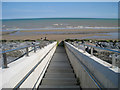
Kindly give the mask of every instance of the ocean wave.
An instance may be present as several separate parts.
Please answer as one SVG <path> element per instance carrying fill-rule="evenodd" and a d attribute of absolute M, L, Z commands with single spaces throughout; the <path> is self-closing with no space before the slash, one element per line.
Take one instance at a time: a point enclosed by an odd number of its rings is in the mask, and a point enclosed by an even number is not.
<path fill-rule="evenodd" d="M 70 26 L 66 28 L 49 28 L 51 27 L 47 28 L 48 27 L 44 28 L 18 28 L 20 29 L 16 28 L 18 29 L 13 28 L 5 29 L 2 31 L 7 30 L 51 30 L 64 29 L 120 29 L 120 27 L 85 27 L 83 26 L 75 27 Z"/>

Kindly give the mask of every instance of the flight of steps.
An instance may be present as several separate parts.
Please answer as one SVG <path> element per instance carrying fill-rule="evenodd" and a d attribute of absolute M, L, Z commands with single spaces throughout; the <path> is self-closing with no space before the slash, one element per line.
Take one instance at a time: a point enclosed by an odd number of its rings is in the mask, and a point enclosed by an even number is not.
<path fill-rule="evenodd" d="M 39 89 L 46 88 L 46 89 L 53 88 L 59 89 L 60 88 L 63 90 L 63 89 L 72 90 L 80 90 L 79 82 L 78 84 L 76 77 L 75 79 L 75 75 L 69 61 L 64 48 L 63 45 L 59 45 L 57 48 L 55 53 L 46 72 L 44 77 L 40 85 L 39 84 Z"/>

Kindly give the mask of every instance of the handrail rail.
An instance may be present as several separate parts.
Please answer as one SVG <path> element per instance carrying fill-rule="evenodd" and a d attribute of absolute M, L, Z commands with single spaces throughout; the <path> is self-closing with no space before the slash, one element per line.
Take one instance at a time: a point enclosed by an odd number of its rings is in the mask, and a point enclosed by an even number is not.
<path fill-rule="evenodd" d="M 56 43 L 46 54 L 34 67 L 25 75 L 25 77 L 13 88 L 18 89 L 23 83 L 30 75 L 38 66 L 44 59 L 51 51 L 56 45 Z"/>
<path fill-rule="evenodd" d="M 12 49 L 0 52 L 1 55 L 2 53 L 3 57 L 3 68 L 8 68 L 7 65 L 8 64 L 7 61 L 7 57 L 6 53 L 18 50 L 25 49 L 26 47 L 26 55 L 29 56 L 29 49 L 27 48 L 32 47 L 34 47 L 34 52 L 36 52 L 36 46 L 38 46 L 42 44 L 37 44 L 35 45 L 30 45 L 22 47 L 16 48 L 17 49 Z"/>
<path fill-rule="evenodd" d="M 4 51 L 0 52 L 0 54 L 6 53 L 18 50 L 30 47 L 32 47 L 40 45 L 41 44 L 37 44 L 35 45 L 30 45 L 22 47 L 17 48 Z"/>
<path fill-rule="evenodd" d="M 84 52 L 86 52 L 85 47 L 86 46 L 91 47 L 91 52 L 90 53 L 92 57 L 93 55 L 93 49 L 95 48 L 103 50 L 110 51 L 116 53 L 120 53 L 120 51 L 118 51 L 110 49 L 98 47 L 92 45 L 82 44 L 80 44 L 84 46 Z M 116 61 L 115 54 L 113 54 L 112 57 L 112 66 L 113 68 L 116 67 Z"/>
<path fill-rule="evenodd" d="M 118 51 L 110 49 L 98 47 L 90 45 L 84 44 L 82 44 L 86 46 L 95 48 L 105 50 L 117 53 L 120 53 L 120 51 Z"/>
<path fill-rule="evenodd" d="M 94 82 L 95 84 L 98 88 L 98 89 L 102 90 L 100 89 L 104 87 L 101 85 L 101 84 L 96 78 L 89 70 L 86 66 L 86 65 L 81 62 L 79 58 L 75 55 L 75 53 L 71 51 L 71 49 L 67 46 L 65 47 L 78 59 L 81 64 L 82 68 L 87 72 L 90 77 Z"/>

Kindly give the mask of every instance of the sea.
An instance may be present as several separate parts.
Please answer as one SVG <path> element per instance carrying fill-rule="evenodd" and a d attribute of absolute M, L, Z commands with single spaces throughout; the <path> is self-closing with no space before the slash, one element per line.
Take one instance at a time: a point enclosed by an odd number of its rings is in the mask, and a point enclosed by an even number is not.
<path fill-rule="evenodd" d="M 36 18 L 38 19 L 34 18 L 36 19 L 32 18 L 34 19 L 6 19 L 2 20 L 2 29 L 5 30 L 34 30 L 49 29 L 74 29 L 72 28 L 77 29 L 77 28 L 82 29 L 87 28 L 87 29 L 91 28 L 89 29 L 114 29 L 118 28 L 118 20 L 116 19 L 112 19 L 96 18 Z"/>
<path fill-rule="evenodd" d="M 29 18 L 31 19 L 27 18 L 29 19 L 3 19 L 2 22 L 2 30 L 3 32 L 7 31 L 11 31 L 18 30 L 16 31 L 23 30 L 51 30 L 56 29 L 54 30 L 61 29 L 120 29 L 120 27 L 118 27 L 118 19 L 108 18 Z M 111 31 L 109 36 L 109 33 L 107 33 L 109 37 L 111 35 L 111 38 L 118 38 L 118 32 L 113 32 L 113 33 L 112 35 Z M 20 33 L 21 32 L 17 32 L 15 33 L 10 35 L 14 35 L 14 34 L 19 35 Z M 60 33 L 64 33 L 62 32 L 53 32 L 52 33 L 56 34 Z M 99 38 L 95 36 L 93 37 L 91 38 Z M 48 32 L 47 34 L 50 34 L 51 32 L 50 33 Z M 86 37 L 89 38 L 91 37 Z"/>

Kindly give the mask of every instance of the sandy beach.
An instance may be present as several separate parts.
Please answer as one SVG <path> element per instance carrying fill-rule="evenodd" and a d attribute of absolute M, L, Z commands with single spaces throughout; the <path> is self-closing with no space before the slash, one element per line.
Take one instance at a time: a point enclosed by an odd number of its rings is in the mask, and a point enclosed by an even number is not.
<path fill-rule="evenodd" d="M 24 40 L 28 39 L 33 40 L 40 39 L 46 37 L 47 37 L 48 40 L 63 40 L 73 38 L 79 38 L 86 37 L 86 35 L 89 36 L 93 36 L 96 34 L 91 34 L 87 35 L 87 34 L 82 35 L 78 34 L 71 35 L 67 34 L 69 35 L 56 35 L 52 34 L 54 35 L 37 35 L 23 36 L 12 36 L 8 35 L 2 36 L 2 39 L 5 40 Z M 101 34 L 100 34 L 99 36 L 105 36 Z"/>
<path fill-rule="evenodd" d="M 84 37 L 93 36 L 97 35 L 98 36 L 110 36 L 103 33 L 118 32 L 118 30 L 116 29 L 103 29 L 105 30 L 101 29 L 64 29 L 64 30 L 62 29 L 60 30 L 21 30 L 20 33 L 28 33 L 25 35 L 8 35 L 10 34 L 6 35 L 2 35 L 2 39 L 5 40 L 3 39 L 10 40 L 23 40 L 30 39 L 34 40 L 39 39 L 46 37 L 47 37 L 48 40 L 63 40 L 73 38 L 78 38 L 80 39 Z M 39 34 L 39 32 L 51 32 L 51 33 L 52 34 L 43 34 Z M 61 33 L 63 34 L 59 33 L 55 34 L 53 33 L 53 35 L 52 32 L 64 32 L 69 32 L 64 34 L 65 33 Z M 34 34 L 28 34 L 32 32 L 36 32 L 36 34 L 32 33 Z M 69 33 L 71 32 L 80 32 L 78 33 Z"/>
<path fill-rule="evenodd" d="M 78 31 L 83 32 L 97 32 L 95 33 L 104 32 L 102 33 L 109 32 L 115 32 L 119 30 L 115 29 L 55 29 L 53 30 L 22 30 L 19 32 L 61 32 L 59 31 L 66 32 L 73 32 L 74 30 L 74 32 Z"/>

